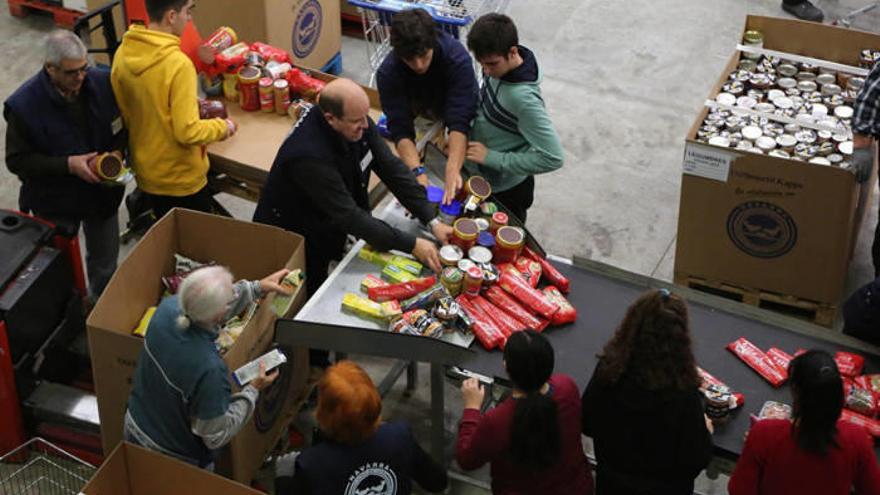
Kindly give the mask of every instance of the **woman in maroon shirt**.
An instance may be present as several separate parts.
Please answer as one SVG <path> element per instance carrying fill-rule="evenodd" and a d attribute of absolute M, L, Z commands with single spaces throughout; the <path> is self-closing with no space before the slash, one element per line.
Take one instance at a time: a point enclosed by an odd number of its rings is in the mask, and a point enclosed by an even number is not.
<path fill-rule="evenodd" d="M 793 421 L 768 419 L 757 422 L 751 429 L 743 451 L 728 485 L 730 495 L 747 495 L 794 493 L 801 495 L 849 495 L 854 487 L 856 495 L 880 495 L 880 476 L 871 438 L 864 428 L 839 420 L 843 403 L 843 389 L 841 377 L 833 358 L 825 351 L 813 350 L 794 358 L 788 367 L 793 401 Z"/>
<path fill-rule="evenodd" d="M 512 396 L 482 416 L 480 410 L 484 396 L 484 390 L 475 379 L 466 380 L 462 386 L 464 406 L 456 448 L 456 459 L 462 468 L 468 470 L 477 469 L 487 462 L 491 463 L 492 490 L 495 495 L 534 494 L 593 494 L 592 476 L 581 445 L 579 392 L 574 381 L 566 375 L 552 374 L 554 366 L 554 351 L 547 338 L 536 332 L 529 330 L 511 334 L 504 349 L 505 367 L 514 387 Z"/>

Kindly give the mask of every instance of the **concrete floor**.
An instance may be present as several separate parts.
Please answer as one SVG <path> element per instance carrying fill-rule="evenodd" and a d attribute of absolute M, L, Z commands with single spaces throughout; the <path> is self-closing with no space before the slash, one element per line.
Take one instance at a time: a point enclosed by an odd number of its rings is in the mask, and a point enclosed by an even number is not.
<path fill-rule="evenodd" d="M 535 51 L 544 73 L 543 91 L 547 107 L 565 146 L 566 164 L 560 171 L 540 177 L 528 226 L 549 252 L 565 256 L 578 255 L 665 280 L 672 278 L 684 136 L 737 43 L 746 14 L 782 16 L 778 0 L 630 0 L 622 3 L 594 0 L 558 0 L 538 2 L 513 1 L 508 12 L 519 25 L 521 42 Z M 42 63 L 41 36 L 53 27 L 50 19 L 38 16 L 15 20 L 3 8 L 0 14 L 0 58 L 6 60 L 0 73 L 0 99 L 4 99 L 23 81 L 35 73 Z M 402 398 L 402 383 L 385 399 L 389 416 L 410 418 L 421 438 L 428 440 L 428 369 L 421 373 L 424 384 L 413 398 Z M 849 290 L 871 280 L 870 243 L 877 216 L 876 195 L 862 230 L 848 278 Z M 366 84 L 369 78 L 364 42 L 346 37 L 343 41 L 343 74 Z M 18 180 L 0 166 L 0 208 L 16 208 Z M 863 5 L 868 0 L 818 0 L 830 20 Z M 461 406 L 457 391 L 447 386 L 447 426 L 451 440 Z M 855 21 L 854 28 L 878 31 L 880 14 L 877 10 Z M 702 493 L 726 493 L 724 477 L 714 482 L 701 477 L 698 488 Z M 222 199 L 239 218 L 249 218 L 253 206 L 232 198 Z M 363 358 L 374 377 L 379 378 L 388 362 Z M 486 493 L 458 485 L 452 493 Z M 489 478 L 485 469 L 474 475 L 484 481 Z M 0 122 L 0 133 L 5 133 L 5 122 Z"/>

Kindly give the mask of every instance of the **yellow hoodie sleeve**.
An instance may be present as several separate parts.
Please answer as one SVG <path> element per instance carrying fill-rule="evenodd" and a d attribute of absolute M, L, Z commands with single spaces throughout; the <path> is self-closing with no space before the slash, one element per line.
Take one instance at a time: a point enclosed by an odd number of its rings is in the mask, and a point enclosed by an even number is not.
<path fill-rule="evenodd" d="M 194 68 L 191 63 L 185 63 L 180 65 L 171 82 L 170 100 L 172 129 L 174 138 L 180 143 L 186 145 L 206 145 L 223 139 L 227 131 L 226 121 L 220 118 L 201 120 L 199 114 L 197 96 L 197 76 Z"/>

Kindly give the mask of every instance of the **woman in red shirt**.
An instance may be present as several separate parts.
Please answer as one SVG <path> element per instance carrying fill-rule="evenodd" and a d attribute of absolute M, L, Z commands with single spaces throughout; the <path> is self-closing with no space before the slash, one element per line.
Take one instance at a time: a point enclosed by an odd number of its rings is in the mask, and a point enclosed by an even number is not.
<path fill-rule="evenodd" d="M 467 379 L 462 386 L 464 406 L 456 448 L 456 459 L 462 468 L 468 470 L 476 469 L 489 462 L 491 466 L 492 490 L 495 495 L 536 494 L 593 494 L 593 486 L 591 472 L 581 444 L 579 391 L 574 381 L 566 375 L 552 374 L 554 366 L 554 351 L 548 340 L 541 334 L 528 330 L 512 334 L 506 344 L 504 351 L 504 364 L 514 387 L 511 397 L 483 415 L 479 412 L 484 398 L 484 390 L 476 379 Z"/>
<path fill-rule="evenodd" d="M 862 427 L 839 420 L 843 403 L 843 385 L 836 363 L 828 353 L 818 350 L 813 350 L 794 358 L 788 367 L 793 401 L 793 421 L 769 419 L 759 421 L 751 428 L 743 451 L 728 485 L 730 495 L 795 493 L 801 495 L 849 495 L 854 487 L 856 495 L 880 495 L 880 476 L 871 438 Z"/>

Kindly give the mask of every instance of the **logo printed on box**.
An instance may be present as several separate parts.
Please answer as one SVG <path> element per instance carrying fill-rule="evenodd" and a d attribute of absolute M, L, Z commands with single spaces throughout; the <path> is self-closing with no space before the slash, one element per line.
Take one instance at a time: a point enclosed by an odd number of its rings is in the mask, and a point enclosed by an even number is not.
<path fill-rule="evenodd" d="M 730 239 L 740 250 L 749 255 L 761 258 L 776 258 L 789 252 L 797 242 L 797 227 L 792 217 L 782 208 L 774 204 L 762 201 L 748 201 L 737 206 L 731 211 L 727 221 L 727 229 Z"/>
<path fill-rule="evenodd" d="M 319 3 L 315 0 L 307 0 L 300 9 L 293 26 L 291 47 L 292 46 L 295 57 L 302 59 L 310 55 L 316 46 L 320 37 L 322 22 L 322 9 Z"/>

